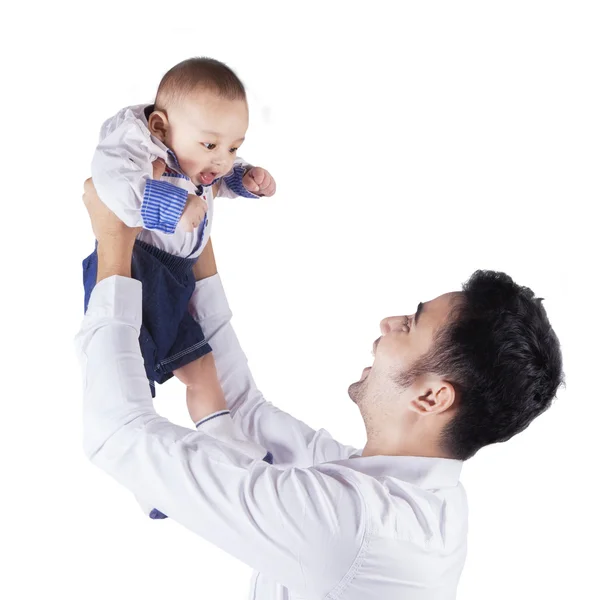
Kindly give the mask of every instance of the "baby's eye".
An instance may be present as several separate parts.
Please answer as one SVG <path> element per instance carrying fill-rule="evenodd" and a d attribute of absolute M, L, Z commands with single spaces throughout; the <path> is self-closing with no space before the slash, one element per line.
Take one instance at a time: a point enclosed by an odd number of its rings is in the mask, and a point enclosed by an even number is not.
<path fill-rule="evenodd" d="M 233 153 L 237 152 L 238 148 L 234 147 L 232 148 L 230 148 L 230 153 L 235 154 Z"/>
<path fill-rule="evenodd" d="M 212 150 L 216 148 L 216 144 L 210 143 L 203 143 L 202 145 L 209 150 Z"/>

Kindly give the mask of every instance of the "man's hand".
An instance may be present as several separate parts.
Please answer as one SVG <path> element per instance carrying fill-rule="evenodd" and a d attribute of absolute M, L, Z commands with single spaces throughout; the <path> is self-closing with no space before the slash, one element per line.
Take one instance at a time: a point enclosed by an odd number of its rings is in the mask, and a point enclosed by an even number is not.
<path fill-rule="evenodd" d="M 90 217 L 93 232 L 98 242 L 98 271 L 97 282 L 112 275 L 131 276 L 131 255 L 134 243 L 141 227 L 131 228 L 124 224 L 99 198 L 91 178 L 84 182 L 83 201 Z M 158 160 L 153 163 L 153 177 L 158 180 L 164 171 L 165 165 L 163 161 Z"/>
<path fill-rule="evenodd" d="M 190 233 L 194 231 L 202 222 L 208 209 L 207 202 L 201 197 L 194 194 L 189 194 L 185 208 L 180 219 L 180 224 L 185 232 Z"/>
<path fill-rule="evenodd" d="M 95 237 L 101 245 L 119 240 L 125 241 L 129 238 L 135 239 L 141 228 L 131 228 L 126 225 L 102 202 L 97 193 L 91 177 L 84 182 L 83 201 L 89 215 L 93 232 Z"/>
<path fill-rule="evenodd" d="M 253 167 L 243 176 L 242 183 L 247 190 L 252 193 L 259 196 L 265 196 L 269 197 L 274 195 L 276 191 L 276 183 L 274 179 L 268 171 L 259 167 Z"/>
<path fill-rule="evenodd" d="M 100 199 L 91 178 L 84 181 L 84 188 L 83 201 L 90 218 L 93 232 L 99 244 L 119 240 L 125 241 L 129 239 L 134 240 L 142 228 L 131 228 L 125 225 Z M 165 171 L 165 163 L 159 159 L 153 162 L 153 179 L 159 179 Z"/>

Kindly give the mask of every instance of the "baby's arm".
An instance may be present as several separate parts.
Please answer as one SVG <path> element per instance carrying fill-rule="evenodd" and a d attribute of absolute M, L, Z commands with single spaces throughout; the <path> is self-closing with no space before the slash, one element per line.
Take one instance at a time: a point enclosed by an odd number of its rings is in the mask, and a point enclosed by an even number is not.
<path fill-rule="evenodd" d="M 158 158 L 166 162 L 167 153 L 153 142 L 148 131 L 145 131 L 143 125 L 134 119 L 127 119 L 102 139 L 97 148 L 92 161 L 92 178 L 100 199 L 129 227 L 142 227 L 173 234 L 188 200 L 188 191 L 164 181 L 152 179 L 152 162 Z"/>
<path fill-rule="evenodd" d="M 237 158 L 230 173 L 225 176 L 215 185 L 217 187 L 213 191 L 214 196 L 233 198 L 240 196 L 250 198 L 255 198 L 263 196 L 272 196 L 275 192 L 275 181 L 268 171 L 259 167 L 254 167 L 240 158 Z"/>
<path fill-rule="evenodd" d="M 255 198 L 259 197 L 250 192 L 244 187 L 243 182 L 244 176 L 253 166 L 246 162 L 240 157 L 235 159 L 232 170 L 226 175 L 216 184 L 216 192 L 215 196 L 230 198 L 235 198 L 240 196 L 250 198 Z"/>

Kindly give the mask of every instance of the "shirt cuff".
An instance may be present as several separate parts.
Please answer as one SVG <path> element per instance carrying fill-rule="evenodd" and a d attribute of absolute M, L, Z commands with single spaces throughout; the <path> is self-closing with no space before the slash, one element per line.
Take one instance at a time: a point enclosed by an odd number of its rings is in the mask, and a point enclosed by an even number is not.
<path fill-rule="evenodd" d="M 197 429 L 202 432 L 253 459 L 260 460 L 265 460 L 269 454 L 263 447 L 258 444 L 247 439 L 241 429 L 238 423 L 233 420 L 229 410 L 223 410 L 207 416 L 196 424 Z"/>
<path fill-rule="evenodd" d="M 230 410 L 224 410 L 217 412 L 210 415 L 195 423 L 197 430 L 201 426 L 210 421 L 221 416 L 230 414 Z M 211 426 L 203 427 L 203 432 L 209 432 Z"/>
<path fill-rule="evenodd" d="M 187 190 L 178 187 L 164 181 L 149 179 L 146 183 L 143 200 L 141 208 L 141 214 L 145 229 L 157 230 L 167 234 L 174 233 L 186 205 L 188 194 Z"/>
<path fill-rule="evenodd" d="M 235 165 L 231 173 L 223 177 L 222 180 L 230 190 L 239 196 L 249 198 L 259 198 L 259 196 L 248 191 L 244 186 L 242 182 L 244 176 L 246 172 L 246 167 L 239 165 Z"/>
<path fill-rule="evenodd" d="M 231 310 L 220 277 L 218 273 L 210 277 L 197 281 L 189 305 L 189 311 L 192 316 L 198 322 L 215 315 L 221 315 L 225 314 L 231 316 Z"/>
<path fill-rule="evenodd" d="M 87 320 L 102 320 L 107 319 L 120 322 L 133 327 L 139 332 L 142 321 L 142 283 L 135 279 L 118 275 L 114 275 L 100 281 L 92 290 L 85 318 Z"/>

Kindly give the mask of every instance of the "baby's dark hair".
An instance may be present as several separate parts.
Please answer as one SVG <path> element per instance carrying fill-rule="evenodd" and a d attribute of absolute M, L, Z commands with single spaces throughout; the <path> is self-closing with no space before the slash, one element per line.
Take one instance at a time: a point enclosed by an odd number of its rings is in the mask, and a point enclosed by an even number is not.
<path fill-rule="evenodd" d="M 207 90 L 227 100 L 246 100 L 246 94 L 244 85 L 234 72 L 225 64 L 214 59 L 203 57 L 197 57 L 188 59 L 174 66 L 163 76 L 156 95 L 155 106 L 156 110 L 163 110 L 192 92 L 198 90 Z"/>

